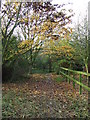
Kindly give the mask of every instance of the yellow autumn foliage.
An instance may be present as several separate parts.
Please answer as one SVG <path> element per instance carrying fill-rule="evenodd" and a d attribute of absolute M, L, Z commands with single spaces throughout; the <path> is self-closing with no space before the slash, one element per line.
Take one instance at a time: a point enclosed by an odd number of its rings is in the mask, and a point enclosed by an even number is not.
<path fill-rule="evenodd" d="M 30 40 L 25 40 L 21 42 L 18 46 L 18 48 L 23 48 L 21 47 L 27 46 L 28 48 L 28 46 L 33 44 L 34 41 Z"/>

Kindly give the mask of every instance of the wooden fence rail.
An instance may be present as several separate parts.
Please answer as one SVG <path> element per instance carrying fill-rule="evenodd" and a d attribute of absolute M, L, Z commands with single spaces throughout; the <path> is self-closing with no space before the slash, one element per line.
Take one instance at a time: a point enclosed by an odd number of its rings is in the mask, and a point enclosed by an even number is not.
<path fill-rule="evenodd" d="M 90 87 L 87 86 L 82 83 L 82 76 L 80 75 L 90 76 L 90 73 L 83 72 L 81 71 L 77 71 L 66 68 L 62 67 L 60 67 L 60 73 L 63 74 L 67 79 L 68 77 L 68 80 L 69 84 L 71 79 L 73 82 L 73 86 L 75 89 L 75 83 L 79 85 L 80 85 L 79 92 L 81 95 L 82 91 L 82 87 L 89 91 L 90 91 Z M 75 73 L 78 74 L 79 74 L 79 81 L 75 79 Z M 73 73 L 73 77 L 70 76 L 70 72 Z M 67 72 L 65 74 L 63 71 L 63 70 Z"/>

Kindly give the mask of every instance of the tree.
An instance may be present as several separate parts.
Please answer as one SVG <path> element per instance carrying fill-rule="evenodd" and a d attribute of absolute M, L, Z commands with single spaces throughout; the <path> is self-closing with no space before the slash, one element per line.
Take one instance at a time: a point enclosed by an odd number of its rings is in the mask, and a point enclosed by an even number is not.
<path fill-rule="evenodd" d="M 49 69 L 50 67 L 49 71 L 51 71 L 51 68 L 54 68 L 51 66 L 55 65 L 55 62 L 60 68 L 61 64 L 63 67 L 65 64 L 65 68 L 66 66 L 69 67 L 70 66 L 70 62 L 72 62 L 71 65 L 73 62 L 73 57 L 74 49 L 70 43 L 71 38 L 70 35 L 72 31 L 71 30 L 69 35 L 68 33 L 66 34 L 62 36 L 64 37 L 60 37 L 56 40 L 50 39 L 46 39 L 46 43 L 45 41 L 43 49 L 42 51 L 42 54 L 47 55 L 48 55 L 49 59 Z M 64 62 L 61 62 L 62 61 Z"/>
<path fill-rule="evenodd" d="M 86 72 L 88 73 L 88 36 L 87 29 L 88 31 L 87 17 L 83 20 L 82 25 L 78 23 L 77 27 L 76 27 L 74 32 L 73 35 L 73 42 L 72 43 L 75 49 L 75 51 L 76 51 L 74 56 L 76 57 L 76 60 L 77 58 L 80 63 L 80 60 L 83 61 L 84 64 L 86 68 Z"/>
<path fill-rule="evenodd" d="M 18 26 L 19 22 L 19 17 L 21 9 L 21 4 L 23 3 L 12 3 L 6 2 L 2 7 L 2 18 L 1 16 L 2 20 L 2 25 L 1 29 L 2 35 L 2 48 L 3 46 L 2 51 L 2 63 L 5 64 L 9 58 L 6 59 L 6 55 L 9 54 L 7 52 L 10 42 L 11 37 L 16 27 Z"/>
<path fill-rule="evenodd" d="M 57 7 L 53 5 L 49 2 L 45 2 L 47 3 L 27 3 L 23 4 L 23 12 L 22 12 L 23 14 L 21 20 L 20 28 L 22 29 L 22 33 L 23 33 L 25 41 L 22 41 L 20 45 L 21 46 L 21 50 L 24 54 L 25 50 L 27 52 L 27 56 L 26 54 L 28 61 L 29 59 L 30 67 L 30 71 L 32 71 L 33 62 L 34 62 L 37 55 L 42 46 L 46 40 L 45 40 L 46 38 L 51 39 L 55 39 L 53 40 L 57 39 L 57 37 L 56 35 L 52 35 L 57 31 L 59 32 L 59 35 L 62 28 L 62 32 L 65 31 L 63 32 L 68 32 L 69 34 L 69 30 L 65 28 L 65 24 L 66 25 L 70 22 L 70 18 L 72 15 L 72 14 L 68 16 L 66 16 L 66 14 L 62 11 L 59 12 L 55 9 L 60 6 L 57 5 Z M 31 12 L 32 14 L 32 15 L 30 14 Z M 27 49 L 28 47 L 28 51 Z M 61 26 L 61 29 L 60 28 Z"/>
<path fill-rule="evenodd" d="M 62 37 L 65 33 L 69 34 L 70 32 L 66 25 L 70 23 L 72 15 L 72 12 L 68 11 L 71 14 L 67 15 L 67 14 L 64 9 L 63 11 L 61 5 L 53 5 L 49 2 L 32 2 L 28 3 L 28 2 L 26 3 L 5 3 L 3 8 L 2 15 L 2 19 L 3 23 L 2 30 L 3 55 L 3 64 L 5 67 L 5 64 L 12 62 L 16 60 L 21 56 L 25 57 L 26 60 L 27 58 L 30 66 L 30 72 L 32 72 L 32 70 L 33 64 L 40 50 L 41 49 L 42 49 L 47 39 L 51 42 L 53 40 L 58 40 L 60 36 L 61 32 L 62 33 Z M 18 31 L 21 28 L 24 39 L 22 40 L 21 41 L 21 36 L 18 37 L 20 38 L 16 40 L 16 43 L 14 43 L 15 41 L 11 43 L 12 40 L 11 39 L 15 29 L 18 25 L 19 27 Z M 50 60 L 49 64 L 50 65 L 51 64 L 51 60 Z M 11 47 L 10 46 L 14 46 L 12 47 Z M 9 47 L 9 43 L 10 45 Z M 10 50 L 11 49 L 13 50 Z"/>

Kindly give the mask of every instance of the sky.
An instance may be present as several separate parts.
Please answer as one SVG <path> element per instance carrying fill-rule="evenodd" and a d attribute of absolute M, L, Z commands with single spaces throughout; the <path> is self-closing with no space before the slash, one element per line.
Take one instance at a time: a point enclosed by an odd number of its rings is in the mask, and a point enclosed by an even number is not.
<path fill-rule="evenodd" d="M 73 9 L 73 10 L 75 14 L 73 18 L 72 17 L 72 22 L 73 24 L 77 24 L 78 20 L 80 23 L 86 15 L 88 10 L 88 3 L 90 0 L 53 0 L 52 3 L 56 3 L 60 4 L 65 3 L 67 4 L 68 2 L 73 4 L 69 5 L 66 5 L 66 8 L 70 8 Z"/>
<path fill-rule="evenodd" d="M 71 5 L 70 4 L 65 6 L 66 9 L 72 9 L 75 14 L 74 17 L 72 18 L 72 25 L 74 27 L 78 23 L 78 20 L 80 23 L 83 21 L 84 18 L 84 19 L 87 13 L 88 10 L 88 3 L 90 0 L 52 0 L 52 2 L 53 4 L 63 4 L 63 3 L 65 4 L 65 3 L 68 4 L 68 3 L 72 3 Z M 3 3 L 5 0 L 3 0 Z M 17 0 L 17 1 L 20 1 L 20 0 Z M 21 0 L 22 1 L 22 0 Z M 36 0 L 37 1 L 37 0 Z M 50 0 L 51 1 L 51 0 Z"/>
<path fill-rule="evenodd" d="M 53 4 L 63 4 L 63 3 L 66 3 L 67 4 L 67 3 L 72 3 L 71 5 L 66 5 L 67 10 L 69 8 L 73 9 L 74 13 L 75 13 L 74 17 L 72 18 L 72 23 L 74 24 L 75 23 L 76 24 L 78 22 L 78 19 L 79 21 L 82 21 L 82 20 L 85 16 L 87 14 L 87 11 L 88 11 L 88 3 L 90 0 L 47 0 L 47 1 L 52 1 Z M 16 1 L 24 1 L 24 0 L 16 0 Z M 34 1 L 39 1 L 39 0 L 34 0 Z M 12 0 L 12 1 L 15 1 L 15 0 Z M 29 1 L 29 0 L 26 0 L 26 1 Z M 2 1 L 5 1 L 5 0 Z M 45 0 L 42 0 L 45 1 Z M 10 1 L 11 1 L 11 0 Z"/>

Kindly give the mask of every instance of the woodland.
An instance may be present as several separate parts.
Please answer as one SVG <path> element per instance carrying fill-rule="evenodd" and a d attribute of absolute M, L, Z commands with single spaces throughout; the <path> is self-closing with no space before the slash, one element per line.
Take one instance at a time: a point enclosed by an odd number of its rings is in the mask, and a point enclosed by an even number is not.
<path fill-rule="evenodd" d="M 72 19 L 74 15 L 75 11 L 71 9 L 67 9 L 66 4 L 53 4 L 50 2 L 5 2 L 2 6 L 1 22 L 2 44 L 2 118 L 48 118 L 46 119 L 55 118 L 82 118 L 89 119 L 90 117 L 88 110 L 89 109 L 88 104 L 88 91 L 90 91 L 90 87 L 88 87 L 88 76 L 90 76 L 90 73 L 88 73 L 88 41 L 87 30 L 88 28 L 87 15 L 83 20 L 82 24 L 78 23 L 76 26 L 72 27 Z"/>

